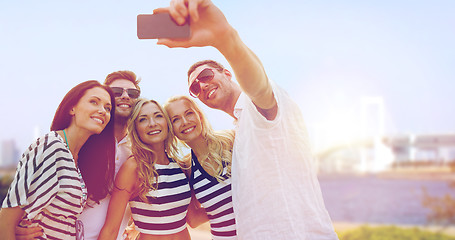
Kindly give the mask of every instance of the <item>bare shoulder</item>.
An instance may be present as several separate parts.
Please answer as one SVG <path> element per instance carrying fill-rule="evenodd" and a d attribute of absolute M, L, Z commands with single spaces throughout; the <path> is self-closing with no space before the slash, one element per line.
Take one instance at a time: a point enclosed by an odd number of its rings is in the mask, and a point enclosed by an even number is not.
<path fill-rule="evenodd" d="M 123 164 L 121 168 L 125 168 L 125 170 L 129 172 L 134 171 L 136 171 L 137 167 L 137 163 L 135 158 L 134 156 L 130 156 Z"/>
<path fill-rule="evenodd" d="M 137 182 L 137 165 L 136 161 L 134 157 L 130 157 L 124 162 L 119 171 L 116 177 L 115 182 L 116 187 L 122 189 L 132 190 L 135 186 Z"/>

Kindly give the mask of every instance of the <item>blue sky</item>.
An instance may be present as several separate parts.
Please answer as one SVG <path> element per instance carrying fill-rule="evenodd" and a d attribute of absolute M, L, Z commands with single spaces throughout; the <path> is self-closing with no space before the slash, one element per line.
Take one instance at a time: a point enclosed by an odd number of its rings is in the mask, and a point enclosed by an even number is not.
<path fill-rule="evenodd" d="M 323 144 L 358 137 L 362 120 L 362 99 L 371 98 L 382 99 L 384 106 L 384 135 L 408 134 L 455 133 L 455 46 L 455 1 L 352 1 L 224 1 L 218 0 L 213 2 L 218 5 L 246 43 L 261 59 L 270 78 L 286 89 L 300 106 L 312 137 Z M 193 62 L 205 59 L 218 60 L 229 68 L 227 63 L 219 53 L 211 48 L 173 49 L 156 45 L 156 40 L 138 40 L 136 34 L 136 14 L 151 13 L 154 8 L 166 6 L 169 1 L 55 1 L 0 1 L 0 77 L 3 87 L 0 99 L 2 110 L 0 121 L 0 140 L 15 139 L 21 152 L 33 140 L 35 128 L 41 133 L 47 132 L 59 102 L 70 88 L 85 80 L 96 79 L 102 82 L 108 73 L 119 70 L 131 70 L 141 77 L 142 96 L 163 102 L 174 94 L 186 94 L 186 71 Z M 220 129 L 232 127 L 232 120 L 223 113 L 205 108 L 214 127 Z M 367 131 L 372 132 L 376 126 L 369 121 Z M 374 105 L 367 112 L 376 114 Z"/>

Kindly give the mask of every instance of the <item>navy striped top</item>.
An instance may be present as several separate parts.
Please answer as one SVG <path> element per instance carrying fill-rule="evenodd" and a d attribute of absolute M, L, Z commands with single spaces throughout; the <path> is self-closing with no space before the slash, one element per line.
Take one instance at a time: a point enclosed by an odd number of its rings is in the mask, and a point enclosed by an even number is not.
<path fill-rule="evenodd" d="M 189 204 L 191 200 L 191 190 L 186 176 L 177 163 L 171 159 L 168 165 L 154 164 L 158 173 L 157 190 L 150 191 L 146 196 L 150 203 L 145 203 L 137 197 L 129 201 L 132 215 L 136 228 L 142 233 L 156 235 L 167 235 L 177 233 L 183 231 L 186 227 L 186 215 Z"/>
<path fill-rule="evenodd" d="M 72 156 L 64 140 L 54 131 L 39 138 L 32 144 L 28 148 L 22 156 L 17 168 L 15 177 L 1 208 L 21 207 L 26 213 L 23 219 L 29 219 L 33 224 L 26 227 L 40 226 L 43 230 L 44 235 L 37 239 L 61 239 L 76 238 L 76 234 L 75 223 L 78 215 L 83 209 L 83 191 L 81 183 L 81 178 Z"/>
<path fill-rule="evenodd" d="M 210 225 L 211 227 L 212 239 L 216 240 L 221 239 L 236 239 L 236 232 L 235 219 L 232 202 L 231 179 L 224 177 L 225 181 L 220 182 L 214 177 L 210 175 L 203 169 L 193 151 L 191 151 L 192 157 L 192 173 L 189 181 L 197 199 L 205 210 L 209 219 Z M 226 168 L 224 168 L 223 176 L 226 176 Z"/>

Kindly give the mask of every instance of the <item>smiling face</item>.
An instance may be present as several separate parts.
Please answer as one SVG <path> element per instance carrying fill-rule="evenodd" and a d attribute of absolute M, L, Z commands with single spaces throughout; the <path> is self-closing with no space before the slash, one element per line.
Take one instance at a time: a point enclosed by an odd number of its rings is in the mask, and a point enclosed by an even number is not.
<path fill-rule="evenodd" d="M 200 86 L 200 93 L 198 97 L 201 101 L 209 107 L 222 110 L 225 110 L 228 105 L 232 103 L 232 89 L 231 76 L 230 72 L 225 69 L 221 72 L 210 66 L 205 64 L 198 67 L 189 75 L 188 87 L 194 82 L 201 72 L 207 69 L 211 69 L 214 74 L 213 80 L 204 82 L 199 82 Z"/>
<path fill-rule="evenodd" d="M 189 101 L 182 99 L 174 101 L 167 104 L 166 109 L 169 115 L 173 128 L 175 136 L 184 142 L 189 143 L 198 139 L 202 138 L 202 125 L 200 117 L 198 112 L 193 109 Z"/>
<path fill-rule="evenodd" d="M 135 121 L 136 130 L 139 137 L 142 142 L 148 145 L 160 144 L 164 144 L 164 142 L 168 136 L 168 127 L 165 115 L 163 113 L 159 107 L 154 103 L 148 102 L 143 105 L 139 112 L 139 114 Z"/>
<path fill-rule="evenodd" d="M 116 108 L 115 115 L 116 119 L 124 119 L 126 120 L 130 116 L 136 100 L 129 97 L 126 91 L 124 91 L 120 97 L 115 97 L 115 102 Z M 110 87 L 117 87 L 127 89 L 131 88 L 136 89 L 134 83 L 128 80 L 122 79 L 117 79 L 112 82 L 109 86 Z"/>
<path fill-rule="evenodd" d="M 112 108 L 110 95 L 106 90 L 101 87 L 93 87 L 95 88 L 88 89 L 75 106 L 70 110 L 70 114 L 73 118 L 71 124 L 77 127 L 78 129 L 87 131 L 91 134 L 98 134 L 102 132 L 102 131 L 110 120 L 111 115 L 110 112 Z"/>

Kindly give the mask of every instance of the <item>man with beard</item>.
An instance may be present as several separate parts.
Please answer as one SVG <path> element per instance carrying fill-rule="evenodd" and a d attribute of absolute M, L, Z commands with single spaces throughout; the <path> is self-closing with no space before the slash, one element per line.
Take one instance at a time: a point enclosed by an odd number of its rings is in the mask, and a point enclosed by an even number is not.
<path fill-rule="evenodd" d="M 197 62 L 188 71 L 189 93 L 209 107 L 223 111 L 236 119 L 235 140 L 233 145 L 231 174 L 232 184 L 232 197 L 238 239 L 258 240 L 279 239 L 338 240 L 329 215 L 325 207 L 317 178 L 308 138 L 302 115 L 297 105 L 282 88 L 268 78 L 260 60 L 246 45 L 241 39 L 237 31 L 229 24 L 224 15 L 210 0 L 172 0 L 169 7 L 155 10 L 154 13 L 168 11 L 177 23 L 182 24 L 189 21 L 192 35 L 187 39 L 159 39 L 157 43 L 171 47 L 196 47 L 211 46 L 217 49 L 226 59 L 234 71 L 234 74 L 215 61 L 210 60 Z M 234 81 L 234 75 L 239 85 Z"/>

